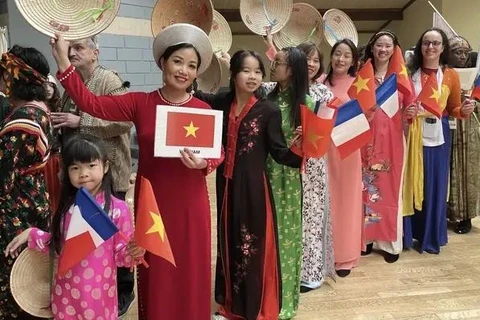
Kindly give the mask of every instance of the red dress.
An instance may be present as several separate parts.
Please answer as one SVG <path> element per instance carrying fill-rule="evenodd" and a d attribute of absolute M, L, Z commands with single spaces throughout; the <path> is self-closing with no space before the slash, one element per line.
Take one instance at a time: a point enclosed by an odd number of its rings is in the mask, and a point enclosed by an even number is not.
<path fill-rule="evenodd" d="M 156 106 L 169 104 L 156 91 L 148 93 L 134 92 L 116 96 L 96 96 L 88 91 L 77 74 L 74 72 L 60 83 L 81 110 L 101 119 L 116 121 L 133 121 L 137 129 L 139 149 L 138 179 L 142 176 L 150 180 L 158 203 L 176 262 L 176 268 L 164 259 L 147 253 L 145 259 L 151 267 L 147 269 L 140 265 L 138 269 L 139 318 L 148 320 L 161 319 L 169 320 L 184 319 L 207 320 L 211 319 L 211 234 L 210 207 L 205 176 L 216 168 L 223 159 L 207 160 L 209 166 L 204 170 L 193 170 L 185 167 L 179 159 L 154 157 L 154 142 Z M 193 97 L 183 107 L 210 108 L 207 104 Z M 72 70 L 70 66 L 63 74 L 57 74 L 59 80 Z"/>

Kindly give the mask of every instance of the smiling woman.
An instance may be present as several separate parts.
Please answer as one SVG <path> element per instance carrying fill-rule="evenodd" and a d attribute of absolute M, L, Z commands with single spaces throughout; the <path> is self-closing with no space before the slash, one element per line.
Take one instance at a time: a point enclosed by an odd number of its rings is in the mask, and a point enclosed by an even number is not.
<path fill-rule="evenodd" d="M 279 255 L 278 230 L 275 226 L 277 217 L 271 188 L 266 175 L 266 158 L 270 155 L 279 163 L 292 167 L 299 167 L 302 158 L 288 148 L 281 128 L 281 112 L 275 104 L 261 96 L 259 88 L 265 75 L 265 69 L 259 54 L 253 51 L 241 50 L 233 55 L 230 66 L 230 92 L 214 95 L 197 92 L 196 96 L 207 102 L 215 109 L 224 111 L 223 124 L 225 130 L 223 136 L 223 145 L 227 151 L 225 164 L 220 167 L 216 177 L 218 221 L 218 257 L 216 266 L 215 299 L 220 305 L 219 313 L 227 319 L 259 319 L 272 320 L 277 319 L 280 311 L 280 288 L 281 270 L 278 264 Z"/>
<path fill-rule="evenodd" d="M 151 268 L 139 268 L 138 284 L 139 300 L 139 319 L 155 319 L 160 314 L 166 319 L 191 319 L 206 320 L 211 318 L 210 301 L 211 273 L 210 208 L 205 177 L 219 165 L 223 159 L 203 159 L 196 156 L 189 150 L 181 151 L 181 159 L 154 157 L 156 109 L 169 105 L 208 109 L 208 105 L 192 96 L 187 90 L 199 73 L 204 72 L 210 63 L 213 53 L 208 37 L 203 31 L 193 25 L 183 24 L 176 24 L 166 28 L 157 35 L 153 44 L 153 52 L 156 63 L 164 72 L 164 87 L 149 93 L 138 92 L 115 96 L 96 96 L 89 92 L 68 60 L 68 43 L 59 36 L 51 41 L 53 51 L 59 70 L 57 76 L 69 95 L 81 110 L 99 118 L 116 121 L 133 121 L 137 129 L 140 155 L 137 175 L 137 179 L 144 177 L 151 182 L 162 216 L 176 263 L 176 268 L 160 257 L 147 253 L 145 259 Z M 136 195 L 135 202 L 139 201 Z"/>

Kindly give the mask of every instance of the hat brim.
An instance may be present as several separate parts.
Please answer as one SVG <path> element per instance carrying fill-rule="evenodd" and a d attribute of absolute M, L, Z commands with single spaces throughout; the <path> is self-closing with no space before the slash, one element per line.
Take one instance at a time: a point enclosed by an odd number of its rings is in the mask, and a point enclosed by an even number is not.
<path fill-rule="evenodd" d="M 12 268 L 10 276 L 10 287 L 11 293 L 18 305 L 26 312 L 34 316 L 44 318 L 52 318 L 53 316 L 51 309 L 51 275 L 49 255 L 33 250 L 27 248 L 18 256 Z"/>
<path fill-rule="evenodd" d="M 204 31 L 194 25 L 183 23 L 178 23 L 165 28 L 156 36 L 153 45 L 153 53 L 155 61 L 160 68 L 160 59 L 168 48 L 175 45 L 186 43 L 193 45 L 200 55 L 201 63 L 197 71 L 198 74 L 201 74 L 207 70 L 211 62 L 213 54 L 212 46 L 208 36 Z"/>

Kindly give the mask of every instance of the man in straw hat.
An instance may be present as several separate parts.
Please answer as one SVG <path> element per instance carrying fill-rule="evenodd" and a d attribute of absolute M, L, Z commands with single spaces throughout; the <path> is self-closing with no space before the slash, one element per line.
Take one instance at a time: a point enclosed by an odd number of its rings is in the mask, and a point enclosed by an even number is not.
<path fill-rule="evenodd" d="M 130 134 L 133 123 L 127 122 L 115 122 L 103 120 L 92 116 L 79 110 L 65 91 L 61 103 L 61 112 L 52 113 L 52 121 L 55 128 L 61 128 L 61 141 L 62 147 L 69 138 L 78 133 L 87 133 L 104 140 L 109 148 L 109 155 L 114 181 L 114 193 L 117 198 L 124 199 L 129 186 L 129 178 L 131 173 L 132 165 L 130 150 Z M 97 95 L 115 95 L 122 94 L 127 91 L 128 83 L 124 83 L 117 73 L 107 69 L 99 64 L 99 50 L 97 36 L 70 42 L 68 55 L 71 63 L 89 90 Z M 134 274 L 127 268 L 118 268 L 118 288 L 119 316 L 125 314 L 134 301 Z"/>

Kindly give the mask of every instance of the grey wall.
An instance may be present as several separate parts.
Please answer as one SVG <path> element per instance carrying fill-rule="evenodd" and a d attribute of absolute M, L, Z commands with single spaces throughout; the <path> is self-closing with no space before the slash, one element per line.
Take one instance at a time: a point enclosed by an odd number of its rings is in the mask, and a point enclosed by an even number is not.
<path fill-rule="evenodd" d="M 152 91 L 158 88 L 162 82 L 161 74 L 153 59 L 152 49 L 153 37 L 127 36 L 121 35 L 99 34 L 100 54 L 100 63 L 119 72 L 123 79 L 131 82 L 131 91 Z M 0 15 L 4 9 L 8 13 L 9 29 L 9 45 L 11 46 L 15 44 L 37 48 L 44 54 L 50 65 L 52 74 L 56 72 L 56 65 L 51 53 L 51 48 L 49 44 L 49 38 L 32 28 L 19 12 L 15 4 L 15 0 L 0 0 Z M 150 19 L 156 0 L 122 0 L 118 16 L 146 19 Z"/>
<path fill-rule="evenodd" d="M 157 89 L 162 81 L 161 73 L 153 58 L 152 47 L 153 37 L 145 37 L 121 35 L 99 34 L 100 54 L 100 62 L 107 67 L 117 71 L 123 79 L 130 82 L 132 91 L 152 91 Z"/>

